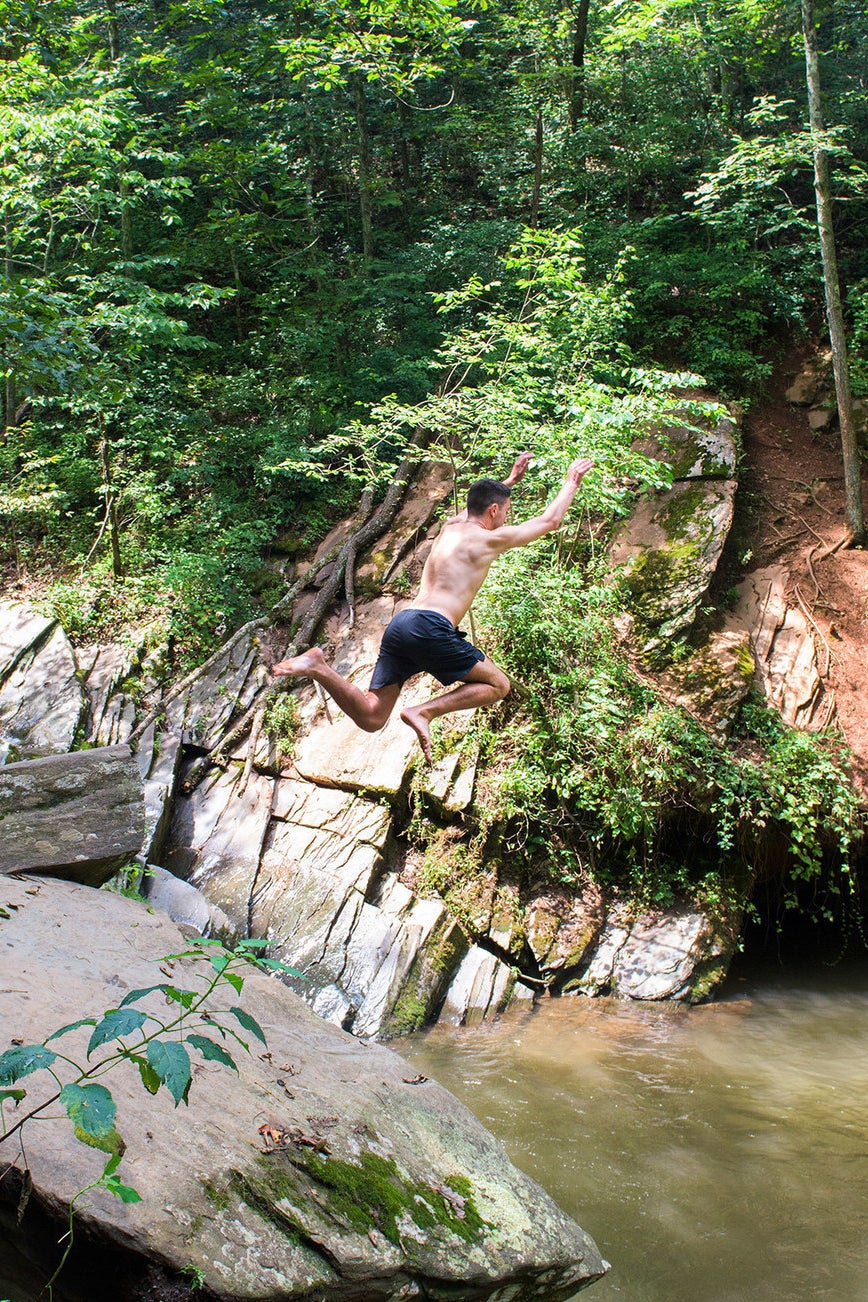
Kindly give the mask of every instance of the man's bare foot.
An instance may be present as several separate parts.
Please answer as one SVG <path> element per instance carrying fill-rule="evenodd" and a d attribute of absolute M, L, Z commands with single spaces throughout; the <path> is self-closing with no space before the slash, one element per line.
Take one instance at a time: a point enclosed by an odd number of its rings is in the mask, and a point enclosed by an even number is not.
<path fill-rule="evenodd" d="M 400 716 L 401 720 L 415 731 L 425 758 L 430 763 L 434 762 L 432 758 L 429 721 L 423 713 L 421 707 L 407 707 L 401 711 Z"/>
<path fill-rule="evenodd" d="M 314 647 L 299 655 L 276 664 L 272 671 L 274 676 L 310 676 L 311 671 L 325 664 L 323 652 L 319 647 Z"/>

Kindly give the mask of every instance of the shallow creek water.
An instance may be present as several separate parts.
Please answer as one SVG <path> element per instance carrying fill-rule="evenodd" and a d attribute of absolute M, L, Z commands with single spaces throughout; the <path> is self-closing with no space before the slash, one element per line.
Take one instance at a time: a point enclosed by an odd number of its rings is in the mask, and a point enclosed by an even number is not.
<path fill-rule="evenodd" d="M 452 1090 L 502 1140 L 515 1164 L 531 1175 L 593 1236 L 613 1270 L 580 1296 L 591 1302 L 815 1302 L 868 1302 L 868 960 L 856 966 L 802 972 L 756 967 L 731 981 L 722 1000 L 704 1007 L 563 998 L 487 1027 L 456 1030 L 438 1027 L 396 1045 L 414 1067 Z"/>

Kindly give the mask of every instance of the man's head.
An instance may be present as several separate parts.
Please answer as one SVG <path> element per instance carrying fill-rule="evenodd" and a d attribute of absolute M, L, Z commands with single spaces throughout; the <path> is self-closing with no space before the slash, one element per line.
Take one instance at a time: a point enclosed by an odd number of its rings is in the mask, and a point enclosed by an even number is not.
<path fill-rule="evenodd" d="M 510 489 L 505 483 L 491 479 L 483 479 L 473 484 L 468 492 L 467 505 L 468 518 L 490 521 L 490 525 L 504 523 L 511 496 Z M 492 507 L 496 508 L 493 512 Z"/>

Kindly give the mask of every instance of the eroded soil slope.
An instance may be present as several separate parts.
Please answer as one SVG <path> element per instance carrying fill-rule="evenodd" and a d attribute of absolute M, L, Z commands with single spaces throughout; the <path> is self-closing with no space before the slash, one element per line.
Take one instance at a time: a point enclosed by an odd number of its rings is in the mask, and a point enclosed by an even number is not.
<path fill-rule="evenodd" d="M 854 776 L 863 793 L 868 797 L 868 551 L 840 545 L 847 535 L 842 462 L 837 425 L 817 433 L 810 428 L 807 408 L 790 405 L 783 394 L 814 354 L 808 344 L 788 353 L 777 366 L 766 399 L 749 411 L 744 424 L 745 458 L 741 482 L 742 505 L 739 544 L 743 557 L 749 548 L 746 571 L 774 564 L 786 566 L 791 575 L 787 596 L 814 622 L 820 649 L 818 655 L 828 688 L 834 693 L 839 724 L 853 757 Z M 863 467 L 863 501 L 868 502 L 868 468 Z"/>

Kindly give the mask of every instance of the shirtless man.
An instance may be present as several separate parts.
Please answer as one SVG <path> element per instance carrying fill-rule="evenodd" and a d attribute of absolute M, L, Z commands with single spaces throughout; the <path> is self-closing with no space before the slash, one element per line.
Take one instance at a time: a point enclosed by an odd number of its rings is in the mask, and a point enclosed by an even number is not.
<path fill-rule="evenodd" d="M 392 713 L 404 682 L 419 672 L 429 672 L 445 686 L 457 683 L 451 690 L 424 703 L 402 709 L 400 718 L 415 731 L 426 759 L 431 762 L 430 721 L 448 713 L 490 705 L 504 698 L 510 690 L 509 678 L 483 652 L 468 642 L 457 626 L 468 611 L 494 560 L 505 551 L 528 544 L 559 528 L 592 461 L 583 458 L 572 462 L 559 493 L 540 515 L 518 525 L 507 525 L 511 487 L 523 477 L 533 454 L 522 453 L 505 481 L 481 480 L 469 489 L 467 510 L 445 522 L 425 563 L 417 598 L 394 617 L 384 633 L 369 690 L 364 692 L 327 665 L 319 646 L 274 666 L 274 675 L 308 677 L 321 685 L 358 727 L 372 733 L 383 728 Z"/>

